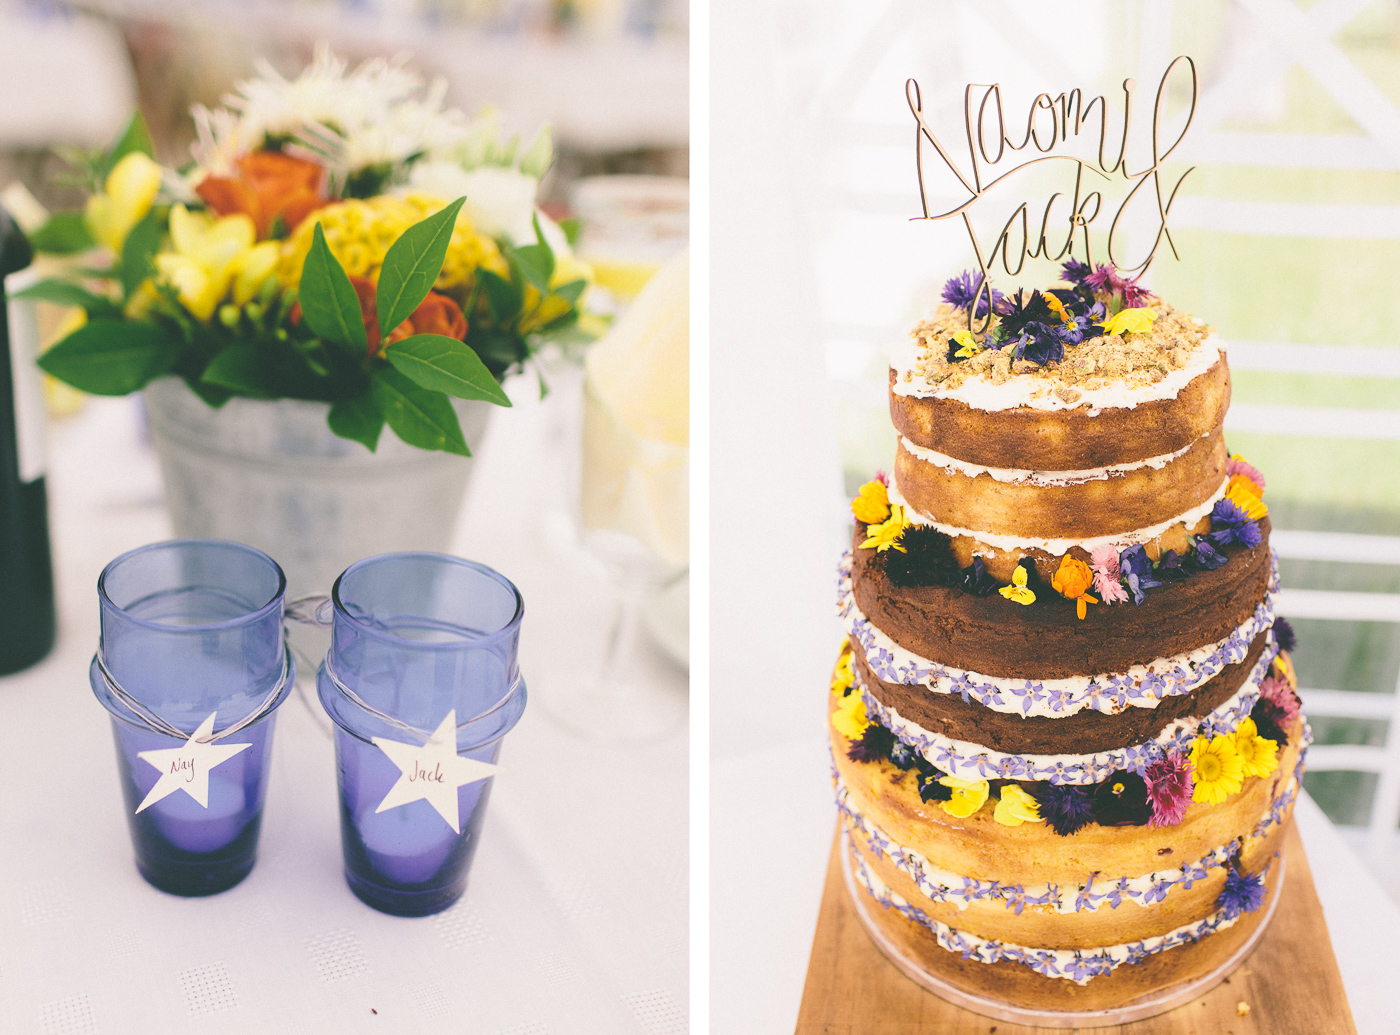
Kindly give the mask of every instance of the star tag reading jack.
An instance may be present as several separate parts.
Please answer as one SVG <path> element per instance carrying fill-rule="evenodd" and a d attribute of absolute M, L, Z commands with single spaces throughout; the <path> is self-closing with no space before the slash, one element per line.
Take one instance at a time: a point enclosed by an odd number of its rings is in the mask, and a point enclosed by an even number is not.
<path fill-rule="evenodd" d="M 422 799 L 426 800 L 450 826 L 454 832 L 460 834 L 458 788 L 487 778 L 500 769 L 496 765 L 458 756 L 456 752 L 456 716 L 452 709 L 423 746 L 374 737 L 371 741 L 400 769 L 400 776 L 375 811 L 381 812 Z"/>
<path fill-rule="evenodd" d="M 199 726 L 182 747 L 139 752 L 137 756 L 161 772 L 161 776 L 135 811 L 139 813 L 178 790 L 184 791 L 202 807 L 208 809 L 209 779 L 210 771 L 253 744 L 249 743 L 232 744 L 202 743 L 201 739 L 211 736 L 216 714 L 212 712 Z"/>

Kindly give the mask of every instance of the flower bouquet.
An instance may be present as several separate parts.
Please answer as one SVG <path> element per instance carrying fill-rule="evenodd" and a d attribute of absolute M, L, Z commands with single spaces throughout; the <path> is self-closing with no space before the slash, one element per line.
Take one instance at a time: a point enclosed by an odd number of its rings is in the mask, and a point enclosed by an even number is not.
<path fill-rule="evenodd" d="M 375 451 L 384 423 L 412 447 L 470 455 L 450 397 L 510 405 L 498 381 L 523 367 L 546 341 L 579 342 L 580 298 L 591 280 L 588 268 L 573 258 L 566 232 L 534 209 L 534 193 L 553 157 L 548 126 L 525 149 L 503 141 L 494 116 L 471 119 L 443 105 L 444 83 L 423 91 L 421 80 L 399 61 L 373 60 L 351 72 L 324 47 L 300 77 L 287 81 L 266 65 L 213 112 L 196 105 L 193 162 L 178 171 L 160 166 L 139 114 L 114 146 L 101 153 L 70 153 L 77 181 L 91 193 L 83 210 L 57 213 L 33 235 L 37 251 L 70 256 L 65 273 L 28 288 L 31 297 L 77 308 L 63 338 L 41 357 L 41 366 L 59 379 L 93 394 L 124 395 L 166 375 L 176 375 L 211 408 L 234 398 L 311 400 L 329 404 L 329 430 Z"/>

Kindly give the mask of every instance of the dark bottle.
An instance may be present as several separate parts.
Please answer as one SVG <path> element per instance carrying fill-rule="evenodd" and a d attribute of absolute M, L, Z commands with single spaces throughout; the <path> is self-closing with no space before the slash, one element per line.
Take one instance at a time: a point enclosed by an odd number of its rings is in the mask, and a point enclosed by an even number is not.
<path fill-rule="evenodd" d="M 30 266 L 33 254 L 28 241 L 4 209 L 0 208 L 0 383 L 0 674 L 15 672 L 39 661 L 52 647 L 56 627 L 42 439 L 44 415 L 35 364 L 38 333 L 31 304 L 10 301 L 4 278 Z M 15 290 L 14 280 L 9 281 L 9 291 Z"/>

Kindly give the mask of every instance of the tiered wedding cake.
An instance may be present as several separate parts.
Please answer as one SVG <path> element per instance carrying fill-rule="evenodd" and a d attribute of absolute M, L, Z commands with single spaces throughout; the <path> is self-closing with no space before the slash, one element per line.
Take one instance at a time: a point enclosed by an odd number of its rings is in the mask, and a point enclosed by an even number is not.
<path fill-rule="evenodd" d="M 916 328 L 890 370 L 890 408 L 899 439 L 893 479 L 870 481 L 856 498 L 854 546 L 841 567 L 839 607 L 848 630 L 829 701 L 836 788 L 851 884 L 878 942 L 905 964 L 969 995 L 1028 1008 L 1076 1011 L 1120 1006 L 1206 977 L 1237 954 L 1267 915 L 1283 871 L 1279 854 L 1309 739 L 1288 654 L 1293 632 L 1272 613 L 1277 582 L 1261 473 L 1225 449 L 1221 428 L 1230 393 L 1227 358 L 1217 335 L 1111 269 L 1069 262 L 1059 287 L 1003 298 L 969 273 L 949 282 L 939 312 Z"/>

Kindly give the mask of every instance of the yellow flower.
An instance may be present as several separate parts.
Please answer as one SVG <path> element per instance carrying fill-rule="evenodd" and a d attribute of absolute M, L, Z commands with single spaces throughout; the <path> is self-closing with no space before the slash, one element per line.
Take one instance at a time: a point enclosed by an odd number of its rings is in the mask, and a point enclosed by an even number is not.
<path fill-rule="evenodd" d="M 851 693 L 841 699 L 832 716 L 832 726 L 849 740 L 858 740 L 869 725 L 863 693 Z"/>
<path fill-rule="evenodd" d="M 1086 603 L 1098 603 L 1097 599 L 1087 593 L 1093 582 L 1093 571 L 1083 562 L 1066 553 L 1062 558 L 1059 568 L 1051 579 L 1051 586 L 1063 596 L 1077 602 L 1077 618 L 1083 620 L 1086 616 Z"/>
<path fill-rule="evenodd" d="M 1272 663 L 1272 667 L 1276 675 L 1285 680 L 1291 689 L 1297 691 L 1298 683 L 1296 672 L 1291 663 L 1291 659 L 1287 652 L 1280 651 Z"/>
<path fill-rule="evenodd" d="M 1003 787 L 994 812 L 994 820 L 1001 825 L 1018 826 L 1028 822 L 1044 822 L 1038 811 L 1038 804 L 1030 794 L 1017 784 L 1008 784 Z"/>
<path fill-rule="evenodd" d="M 234 274 L 233 298 L 236 305 L 243 306 L 256 297 L 262 285 L 275 270 L 280 258 L 280 243 L 275 241 L 264 241 L 237 257 L 232 266 Z"/>
<path fill-rule="evenodd" d="M 951 337 L 960 347 L 954 354 L 956 358 L 969 358 L 978 354 L 983 350 L 983 346 L 979 344 L 971 333 L 964 328 L 955 332 Z"/>
<path fill-rule="evenodd" d="M 1255 483 L 1242 475 L 1235 475 L 1229 481 L 1225 498 L 1232 501 L 1251 519 L 1257 520 L 1268 514 L 1268 508 L 1255 491 Z"/>
<path fill-rule="evenodd" d="M 998 591 L 1002 596 L 1019 604 L 1028 605 L 1035 601 L 1034 592 L 1027 588 L 1027 573 L 1023 565 L 1018 565 L 1013 574 L 1011 585 L 1001 587 Z"/>
<path fill-rule="evenodd" d="M 86 225 L 93 238 L 119 254 L 130 231 L 151 209 L 159 189 L 162 176 L 159 165 L 141 152 L 131 152 L 118 161 L 107 176 L 102 192 L 94 194 L 88 198 L 84 215 Z"/>
<path fill-rule="evenodd" d="M 887 487 L 878 480 L 873 480 L 861 486 L 858 497 L 852 501 L 851 505 L 853 513 L 857 519 L 869 525 L 879 524 L 887 519 L 890 513 Z"/>
<path fill-rule="evenodd" d="M 242 256 L 255 246 L 255 229 L 252 219 L 244 214 L 236 214 L 215 220 L 203 213 L 192 213 L 178 203 L 171 209 L 169 226 L 173 251 L 158 253 L 154 261 L 161 275 L 177 289 L 181 303 L 200 320 L 207 321 L 228 292 Z"/>
<path fill-rule="evenodd" d="M 831 686 L 832 693 L 843 694 L 854 686 L 853 660 L 849 640 L 843 644 L 842 652 L 834 671 Z"/>
<path fill-rule="evenodd" d="M 282 248 L 278 276 L 288 288 L 298 286 L 302 268 L 314 237 L 314 225 L 321 225 L 329 249 L 350 275 L 377 281 L 382 262 L 389 249 L 405 230 L 446 206 L 445 200 L 416 193 L 403 196 L 383 195 L 366 200 L 351 199 L 322 207 L 301 222 Z M 438 291 L 468 290 L 475 282 L 476 269 L 485 268 L 507 278 L 510 272 L 495 241 L 477 231 L 465 211 L 459 211 L 441 272 L 434 286 Z M 578 279 L 582 267 L 562 265 L 556 268 L 556 278 Z M 553 319 L 545 310 L 553 311 L 552 295 L 535 316 Z"/>
<path fill-rule="evenodd" d="M 1277 768 L 1277 744 L 1272 740 L 1258 736 L 1256 724 L 1252 718 L 1246 718 L 1235 731 L 1234 737 L 1236 750 L 1240 757 L 1243 776 L 1267 776 Z"/>
<path fill-rule="evenodd" d="M 1105 335 L 1128 333 L 1139 333 L 1149 331 L 1157 316 L 1155 310 L 1150 308 L 1125 309 L 1101 322 Z"/>
<path fill-rule="evenodd" d="M 1043 292 L 1042 294 L 1048 306 L 1061 320 L 1064 324 L 1073 324 L 1075 320 L 1074 316 L 1067 312 L 1062 301 L 1056 296 L 1049 292 Z"/>
<path fill-rule="evenodd" d="M 1243 763 L 1236 749 L 1234 737 L 1218 735 L 1213 737 L 1198 736 L 1193 743 L 1190 757 L 1196 782 L 1191 800 L 1200 803 L 1221 804 L 1231 795 L 1239 791 L 1242 785 Z"/>
<path fill-rule="evenodd" d="M 861 549 L 874 547 L 879 553 L 892 547 L 902 552 L 907 552 L 904 547 L 899 545 L 896 541 L 908 523 L 903 508 L 893 504 L 890 508 L 890 516 L 882 523 L 867 527 L 868 536 L 860 545 Z"/>
<path fill-rule="evenodd" d="M 987 800 L 989 793 L 989 783 L 985 780 L 970 781 L 950 776 L 940 778 L 939 783 L 953 790 L 951 799 L 940 803 L 945 811 L 958 818 L 965 818 L 977 812 Z"/>

